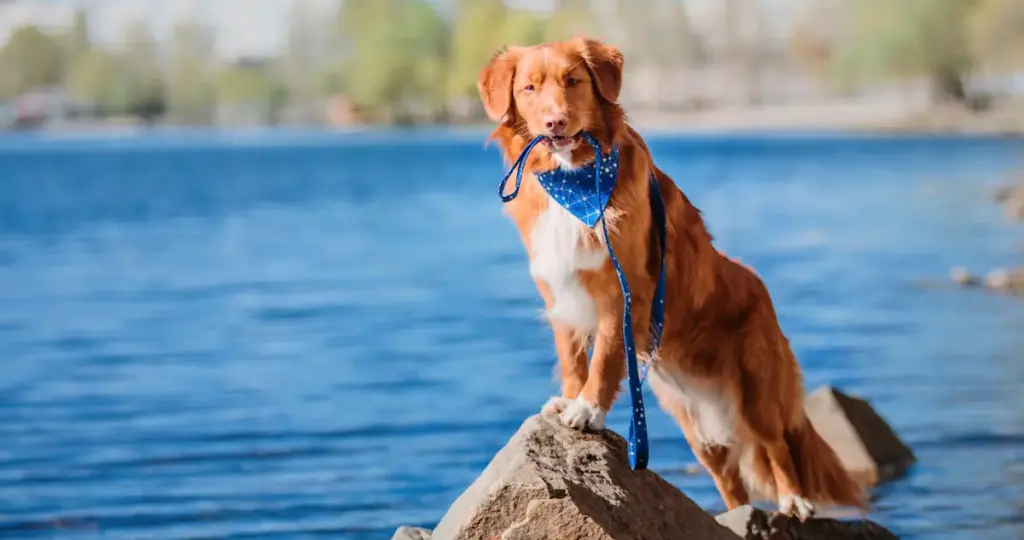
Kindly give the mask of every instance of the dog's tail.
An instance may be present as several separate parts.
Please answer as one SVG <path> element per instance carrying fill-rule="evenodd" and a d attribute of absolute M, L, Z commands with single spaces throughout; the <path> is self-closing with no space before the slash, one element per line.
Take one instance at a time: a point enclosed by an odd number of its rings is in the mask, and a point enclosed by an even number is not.
<path fill-rule="evenodd" d="M 794 464 L 798 471 L 805 497 L 813 501 L 841 506 L 855 507 L 863 511 L 867 509 L 868 497 L 866 486 L 856 481 L 847 471 L 836 453 L 813 427 L 809 420 L 805 417 L 798 427 L 787 432 L 786 438 Z"/>

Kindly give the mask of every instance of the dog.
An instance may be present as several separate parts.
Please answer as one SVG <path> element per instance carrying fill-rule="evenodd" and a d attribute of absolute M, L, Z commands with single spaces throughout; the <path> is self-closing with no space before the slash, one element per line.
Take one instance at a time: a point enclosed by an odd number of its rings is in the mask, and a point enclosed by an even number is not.
<path fill-rule="evenodd" d="M 623 297 L 598 226 L 590 228 L 555 202 L 531 173 L 580 167 L 595 161 L 594 151 L 580 137 L 584 131 L 594 136 L 606 150 L 616 144 L 619 150 L 619 177 L 603 218 L 632 291 L 632 316 L 638 352 L 650 346 L 650 316 L 661 256 L 651 220 L 649 178 L 653 173 L 664 202 L 667 225 L 665 316 L 662 343 L 650 363 L 650 383 L 661 407 L 676 419 L 700 463 L 708 470 L 728 510 L 758 499 L 778 503 L 779 511 L 806 521 L 820 504 L 866 508 L 866 487 L 855 482 L 806 417 L 803 406 L 804 390 L 800 368 L 779 323 L 767 288 L 753 271 L 716 250 L 699 211 L 654 161 L 644 140 L 630 125 L 618 101 L 623 79 L 623 54 L 615 46 L 582 36 L 570 40 L 531 46 L 509 46 L 495 54 L 479 74 L 477 86 L 487 116 L 497 124 L 489 140 L 499 143 L 506 161 L 513 162 L 531 140 L 541 135 L 543 141 L 528 159 L 519 195 L 503 207 L 518 229 L 529 259 L 529 270 L 543 301 L 553 331 L 561 378 L 561 393 L 544 404 L 542 413 L 578 430 L 601 430 L 626 373 L 622 331 Z M 587 347 L 594 349 L 588 366 Z"/>

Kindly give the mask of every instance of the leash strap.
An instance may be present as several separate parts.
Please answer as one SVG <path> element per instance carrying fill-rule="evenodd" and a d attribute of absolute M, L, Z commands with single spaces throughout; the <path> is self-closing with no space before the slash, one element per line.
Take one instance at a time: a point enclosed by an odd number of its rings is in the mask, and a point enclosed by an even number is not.
<path fill-rule="evenodd" d="M 657 180 L 653 172 L 649 176 L 649 195 L 652 217 L 659 236 L 660 256 L 660 272 L 652 305 L 651 320 L 652 346 L 650 350 L 651 360 L 640 375 L 632 319 L 631 292 L 625 273 L 612 247 L 609 232 L 602 212 L 600 220 L 606 247 L 618 278 L 623 298 L 623 313 L 622 328 L 631 406 L 631 419 L 628 440 L 628 456 L 631 469 L 642 470 L 647 468 L 649 457 L 649 444 L 643 399 L 642 386 L 660 343 L 664 324 L 665 260 L 667 237 L 665 208 Z M 537 137 L 528 144 L 503 179 L 499 187 L 499 193 L 504 203 L 513 200 L 518 194 L 528 154 L 544 137 Z M 601 147 L 599 141 L 588 133 L 582 133 L 583 137 L 593 147 L 595 154 L 595 167 L 594 178 L 596 193 L 601 193 L 600 171 Z M 514 171 L 516 175 L 515 190 L 507 196 L 504 192 L 506 184 Z M 599 207 L 603 209 L 606 201 L 600 201 Z"/>

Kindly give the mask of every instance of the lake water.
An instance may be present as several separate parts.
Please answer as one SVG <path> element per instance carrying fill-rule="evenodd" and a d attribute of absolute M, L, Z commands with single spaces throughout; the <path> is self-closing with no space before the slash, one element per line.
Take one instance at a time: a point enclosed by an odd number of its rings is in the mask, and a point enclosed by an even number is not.
<path fill-rule="evenodd" d="M 484 149 L 482 132 L 425 131 L 358 135 L 165 133 L 136 138 L 0 137 L 0 538 L 301 538 L 386 539 L 400 523 L 432 526 L 521 423 L 555 391 L 553 349 L 515 228 L 501 214 L 495 187 L 502 172 L 496 149 Z M 827 382 L 870 399 L 920 457 L 909 476 L 879 489 L 871 517 L 907 538 L 1024 538 L 1024 304 L 1013 298 L 921 285 L 923 279 L 945 280 L 950 266 L 964 264 L 978 271 L 1021 263 L 1024 231 L 1003 222 L 987 191 L 1024 162 L 1024 142 L 973 139 L 667 135 L 649 138 L 657 161 L 703 211 L 718 245 L 756 268 L 766 281 L 810 388 Z M 708 477 L 683 473 L 693 458 L 676 426 L 661 412 L 651 412 L 652 466 L 703 506 L 717 511 L 722 504 Z M 609 417 L 610 427 L 625 432 L 628 408 L 619 406 Z"/>

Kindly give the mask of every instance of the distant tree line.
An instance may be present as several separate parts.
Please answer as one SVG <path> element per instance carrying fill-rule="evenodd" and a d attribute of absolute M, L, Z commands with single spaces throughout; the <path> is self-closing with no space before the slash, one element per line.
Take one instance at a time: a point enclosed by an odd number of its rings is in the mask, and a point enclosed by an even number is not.
<path fill-rule="evenodd" d="M 199 20 L 183 21 L 160 43 L 142 22 L 129 23 L 120 46 L 100 45 L 90 39 L 88 15 L 80 11 L 68 29 L 51 33 L 29 25 L 14 30 L 0 52 L 0 102 L 40 87 L 60 87 L 75 99 L 92 105 L 99 116 L 127 116 L 183 123 L 214 123 L 219 108 L 258 107 L 262 122 L 294 121 L 302 123 L 324 121 L 325 102 L 342 93 L 366 121 L 379 123 L 440 122 L 481 118 L 474 82 L 480 68 L 496 50 L 507 43 L 528 44 L 584 33 L 607 37 L 624 47 L 632 65 L 645 64 L 668 70 L 694 64 L 719 62 L 739 66 L 741 84 L 755 87 L 767 55 L 774 54 L 837 86 L 927 76 L 938 99 L 964 101 L 969 98 L 966 81 L 979 70 L 1013 70 L 1024 64 L 1024 0 L 804 0 L 782 42 L 763 31 L 767 12 L 774 3 L 763 0 L 722 0 L 713 8 L 721 11 L 720 28 L 695 32 L 684 0 L 647 0 L 645 9 L 636 9 L 635 0 L 556 0 L 555 10 L 542 12 L 514 9 L 501 0 L 342 0 L 333 15 L 325 17 L 304 0 L 299 0 L 288 24 L 288 44 L 278 57 L 227 62 L 216 56 L 216 34 Z"/>

